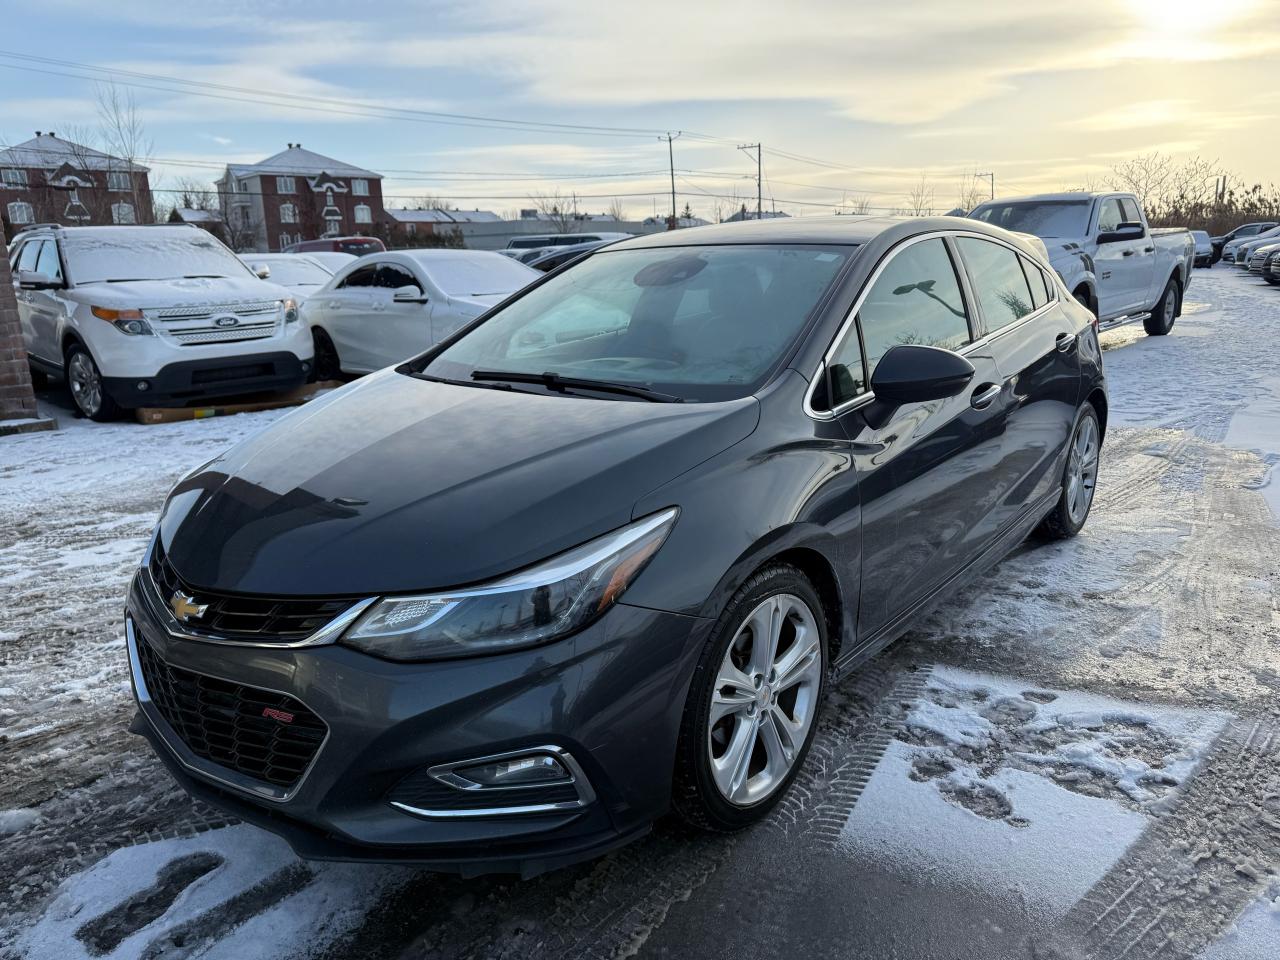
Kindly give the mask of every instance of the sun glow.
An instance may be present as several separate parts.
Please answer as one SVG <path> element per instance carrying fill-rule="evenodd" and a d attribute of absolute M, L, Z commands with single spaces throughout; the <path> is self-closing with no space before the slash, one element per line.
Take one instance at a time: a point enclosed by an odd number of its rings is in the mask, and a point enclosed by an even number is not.
<path fill-rule="evenodd" d="M 1260 6 L 1261 0 L 1240 0 L 1227 4 L 1213 4 L 1198 0 L 1125 0 L 1133 19 L 1136 32 L 1126 46 L 1129 53 L 1150 58 L 1181 59 L 1212 59 L 1222 56 L 1225 38 L 1221 36 L 1224 29 L 1249 16 Z"/>

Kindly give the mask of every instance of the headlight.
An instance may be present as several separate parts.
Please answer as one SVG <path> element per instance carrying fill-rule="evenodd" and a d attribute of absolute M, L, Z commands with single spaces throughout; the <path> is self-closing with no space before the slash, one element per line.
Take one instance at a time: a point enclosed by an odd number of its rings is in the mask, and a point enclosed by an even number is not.
<path fill-rule="evenodd" d="M 426 595 L 382 598 L 358 621 L 340 642 L 375 656 L 401 661 L 445 659 L 511 650 L 540 644 L 579 630 L 605 612 L 620 596 L 662 545 L 679 512 L 672 507 L 502 579 L 481 586 Z"/>
<path fill-rule="evenodd" d="M 122 332 L 131 335 L 151 335 L 153 331 L 143 316 L 142 311 L 137 309 L 127 309 L 123 310 L 96 306 L 91 306 L 90 310 L 93 316 L 110 322 Z"/>
<path fill-rule="evenodd" d="M 299 316 L 298 306 L 296 300 L 292 299 L 286 299 L 281 302 L 283 316 L 286 323 L 293 323 L 297 321 Z"/>

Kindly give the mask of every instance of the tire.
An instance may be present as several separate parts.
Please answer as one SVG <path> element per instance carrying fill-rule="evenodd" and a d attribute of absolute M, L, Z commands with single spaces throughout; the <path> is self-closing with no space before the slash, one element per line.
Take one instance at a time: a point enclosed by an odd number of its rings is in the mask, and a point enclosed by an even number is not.
<path fill-rule="evenodd" d="M 1150 316 L 1144 320 L 1144 328 L 1148 335 L 1159 336 L 1166 335 L 1171 332 L 1180 308 L 1180 299 L 1177 285 L 1175 280 L 1171 278 Z"/>
<path fill-rule="evenodd" d="M 67 349 L 65 356 L 66 382 L 74 404 L 82 415 L 97 422 L 107 422 L 118 418 L 121 414 L 121 408 L 107 392 L 102 382 L 102 375 L 95 360 L 84 345 L 74 341 Z"/>
<path fill-rule="evenodd" d="M 37 391 L 44 390 L 48 384 L 48 375 L 42 370 L 29 365 L 29 372 L 33 390 Z"/>
<path fill-rule="evenodd" d="M 786 564 L 771 564 L 751 576 L 731 598 L 717 622 L 694 671 L 681 724 L 674 777 L 672 804 L 679 817 L 694 827 L 715 832 L 734 832 L 761 821 L 780 801 L 802 767 L 814 736 L 826 689 L 829 643 L 825 616 L 818 593 L 805 574 Z M 761 629 L 774 637 L 775 656 L 767 658 L 767 647 L 757 646 L 752 623 L 777 625 L 777 630 Z M 771 672 L 762 678 L 759 666 L 771 659 Z M 722 716 L 712 723 L 712 707 Z M 782 666 L 781 678 L 772 668 Z"/>
<path fill-rule="evenodd" d="M 1092 404 L 1086 402 L 1079 411 L 1072 431 L 1067 458 L 1063 471 L 1062 491 L 1055 507 L 1042 521 L 1036 532 L 1044 539 L 1061 540 L 1076 536 L 1086 523 L 1095 493 L 1102 436 L 1097 414 Z M 1083 461 L 1081 457 L 1081 438 L 1091 436 L 1092 464 L 1090 469 L 1087 439 Z M 1072 480 L 1076 471 L 1079 488 L 1073 487 Z M 1077 489 L 1084 502 L 1075 501 Z"/>
<path fill-rule="evenodd" d="M 336 348 L 327 332 L 320 328 L 313 328 L 312 332 L 314 348 L 314 373 L 316 381 L 324 381 L 338 378 L 341 374 L 341 364 L 339 355 Z"/>

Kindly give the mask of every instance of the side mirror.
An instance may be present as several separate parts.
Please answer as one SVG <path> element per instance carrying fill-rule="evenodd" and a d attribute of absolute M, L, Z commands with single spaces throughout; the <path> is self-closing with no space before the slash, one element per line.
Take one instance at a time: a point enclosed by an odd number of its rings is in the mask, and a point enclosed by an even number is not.
<path fill-rule="evenodd" d="M 266 280 L 270 278 L 270 269 L 268 265 L 259 263 L 260 264 L 255 264 L 251 267 L 252 271 L 259 279 Z"/>
<path fill-rule="evenodd" d="M 405 285 L 394 290 L 392 298 L 394 302 L 401 303 L 424 303 L 428 302 L 427 298 L 422 291 L 417 286 L 409 285 Z"/>
<path fill-rule="evenodd" d="M 1142 239 L 1145 235 L 1145 227 L 1139 222 L 1122 222 L 1112 231 L 1099 232 L 1097 243 L 1102 244 L 1117 242 L 1130 241 Z"/>
<path fill-rule="evenodd" d="M 877 399 L 896 404 L 924 402 L 952 397 L 960 393 L 971 381 L 975 374 L 975 369 L 967 359 L 949 350 L 923 345 L 898 345 L 888 350 L 878 362 L 871 379 L 871 388 Z"/>
<path fill-rule="evenodd" d="M 23 270 L 18 273 L 19 288 L 31 290 L 39 290 L 55 288 L 62 286 L 50 276 L 40 272 Z"/>

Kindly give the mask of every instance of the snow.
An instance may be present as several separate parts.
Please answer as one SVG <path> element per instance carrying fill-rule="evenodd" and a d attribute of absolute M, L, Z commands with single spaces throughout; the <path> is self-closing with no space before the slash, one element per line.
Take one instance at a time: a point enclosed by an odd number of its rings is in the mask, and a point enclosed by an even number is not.
<path fill-rule="evenodd" d="M 17 809 L 13 810 L 0 811 L 0 836 L 5 836 L 13 834 L 25 829 L 39 818 L 38 811 L 31 809 Z"/>

